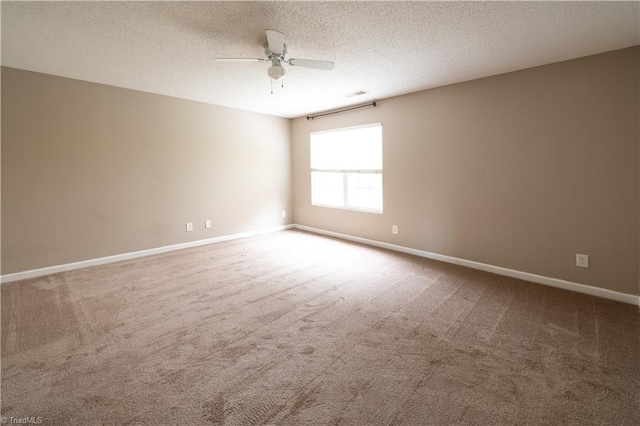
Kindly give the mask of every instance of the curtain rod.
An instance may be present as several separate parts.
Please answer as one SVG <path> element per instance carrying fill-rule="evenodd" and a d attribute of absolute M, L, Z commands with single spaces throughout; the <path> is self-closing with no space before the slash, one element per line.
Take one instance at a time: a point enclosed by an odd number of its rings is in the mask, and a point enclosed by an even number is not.
<path fill-rule="evenodd" d="M 318 117 L 341 113 L 357 109 L 368 107 L 376 107 L 378 102 L 374 101 L 369 103 L 368 103 L 351 107 L 340 109 L 322 113 L 311 115 L 306 116 L 307 120 L 313 120 L 313 119 Z"/>

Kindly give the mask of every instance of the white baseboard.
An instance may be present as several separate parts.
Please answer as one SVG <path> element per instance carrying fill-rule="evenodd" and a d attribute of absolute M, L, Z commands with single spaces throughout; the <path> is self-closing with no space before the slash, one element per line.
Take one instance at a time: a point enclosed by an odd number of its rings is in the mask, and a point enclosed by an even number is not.
<path fill-rule="evenodd" d="M 640 306 L 640 296 L 622 293 L 606 289 L 543 276 L 482 263 L 411 248 L 349 235 L 339 233 L 306 226 L 296 224 L 292 226 L 296 229 L 334 237 L 364 244 L 445 262 L 519 279 L 568 290 Z"/>
<path fill-rule="evenodd" d="M 104 257 L 60 265 L 53 266 L 3 275 L 0 278 L 1 283 L 5 283 L 32 278 L 94 266 L 158 254 L 189 248 L 247 237 L 273 232 L 280 231 L 293 228 L 293 225 L 284 225 L 275 227 L 211 238 L 172 245 Z"/>
<path fill-rule="evenodd" d="M 263 234 L 295 228 L 301 230 L 329 236 L 404 253 L 454 264 L 546 285 L 559 288 L 640 306 L 640 296 L 622 293 L 606 289 L 543 276 L 440 254 L 397 245 L 301 225 L 295 224 L 275 227 L 217 237 L 150 249 L 82 261 L 3 275 L 0 278 L 0 283 L 6 283 L 89 267 L 184 249 Z"/>

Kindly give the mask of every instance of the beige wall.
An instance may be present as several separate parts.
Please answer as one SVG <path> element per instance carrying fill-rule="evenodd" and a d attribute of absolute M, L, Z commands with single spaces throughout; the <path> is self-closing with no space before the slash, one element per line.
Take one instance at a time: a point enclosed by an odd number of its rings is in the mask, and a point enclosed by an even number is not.
<path fill-rule="evenodd" d="M 639 47 L 603 54 L 401 96 L 379 102 L 378 107 L 312 120 L 297 118 L 292 123 L 294 222 L 299 224 L 395 244 L 631 294 L 638 294 L 639 224 L 639 196 L 638 63 Z M 362 124 L 382 121 L 384 152 L 384 215 L 310 206 L 309 132 Z M 575 266 L 576 252 L 590 255 L 590 269 L 582 269 Z M 391 225 L 399 225 L 400 235 L 391 235 Z"/>
<path fill-rule="evenodd" d="M 281 218 L 281 210 L 291 211 L 290 120 L 151 94 L 2 67 L 2 274 L 10 273 L 281 225 L 291 220 Z M 184 232 L 187 221 L 194 222 L 194 232 Z M 212 219 L 212 228 L 204 229 L 204 219 Z"/>
<path fill-rule="evenodd" d="M 2 274 L 10 273 L 286 224 L 293 214 L 296 223 L 638 295 L 639 291 L 640 149 L 639 112 L 640 51 L 638 47 L 382 100 L 378 107 L 314 120 L 289 120 L 139 92 L 2 67 Z M 310 206 L 308 132 L 382 121 L 384 136 L 384 215 L 370 214 Z M 590 269 L 575 267 L 575 253 L 590 254 Z M 195 232 L 184 232 L 185 222 L 194 221 Z M 400 235 L 391 235 L 391 224 L 400 226 Z M 212 219 L 213 228 L 204 230 L 203 220 Z M 284 208 L 290 213 L 286 220 L 279 216 Z M 291 145 L 293 149 L 293 177 L 291 173 Z"/>

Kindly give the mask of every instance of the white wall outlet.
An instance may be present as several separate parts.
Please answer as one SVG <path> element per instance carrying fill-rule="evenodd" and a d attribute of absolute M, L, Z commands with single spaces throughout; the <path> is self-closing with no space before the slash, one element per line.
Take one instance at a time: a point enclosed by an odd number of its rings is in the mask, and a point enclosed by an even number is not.
<path fill-rule="evenodd" d="M 186 231 L 189 232 L 193 231 L 193 223 L 191 222 L 187 223 L 186 224 Z"/>
<path fill-rule="evenodd" d="M 398 226 L 397 225 L 393 225 L 392 228 L 392 233 L 394 234 L 398 234 L 399 232 Z"/>
<path fill-rule="evenodd" d="M 586 268 L 590 267 L 589 266 L 589 256 L 584 254 L 576 254 L 576 266 Z"/>
<path fill-rule="evenodd" d="M 205 228 L 211 228 L 211 220 L 205 220 Z"/>
<path fill-rule="evenodd" d="M 284 218 L 288 215 L 287 214 L 286 210 L 282 210 L 281 214 L 282 218 Z"/>

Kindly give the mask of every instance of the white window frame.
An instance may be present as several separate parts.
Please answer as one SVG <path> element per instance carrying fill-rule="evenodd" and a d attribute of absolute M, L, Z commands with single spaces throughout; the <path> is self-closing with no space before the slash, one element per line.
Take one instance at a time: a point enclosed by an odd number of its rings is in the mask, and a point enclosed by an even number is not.
<path fill-rule="evenodd" d="M 328 169 L 310 168 L 311 182 L 311 202 L 312 206 L 372 213 L 382 214 L 384 209 L 384 194 L 383 187 L 381 188 L 382 204 L 381 209 L 374 209 L 349 206 L 348 201 L 348 174 L 378 174 L 383 175 L 383 164 L 380 169 L 362 170 L 364 169 Z M 343 202 L 342 206 L 333 205 L 314 202 L 314 197 L 313 193 L 314 189 L 313 172 L 336 173 L 341 173 L 343 180 Z M 330 129 L 321 131 L 311 132 L 309 142 L 311 148 L 311 136 L 317 134 L 330 133 L 361 128 L 380 127 L 382 139 L 382 122 L 376 122 L 363 125 Z M 385 140 L 381 139 L 381 150 L 383 150 Z"/>

